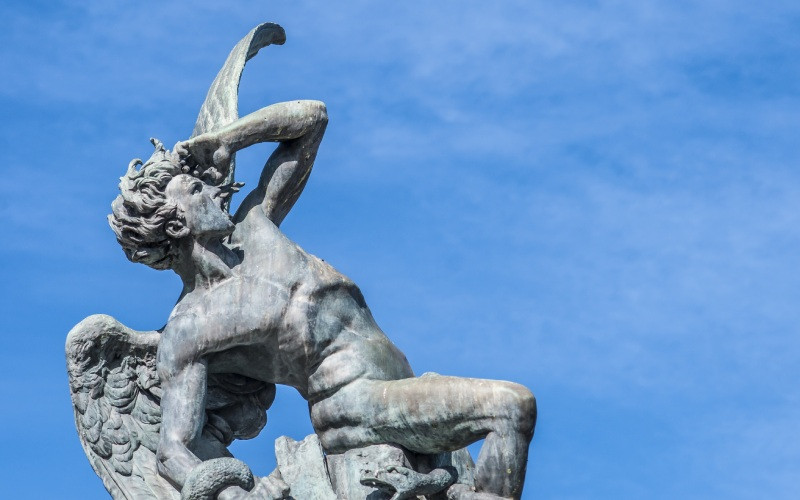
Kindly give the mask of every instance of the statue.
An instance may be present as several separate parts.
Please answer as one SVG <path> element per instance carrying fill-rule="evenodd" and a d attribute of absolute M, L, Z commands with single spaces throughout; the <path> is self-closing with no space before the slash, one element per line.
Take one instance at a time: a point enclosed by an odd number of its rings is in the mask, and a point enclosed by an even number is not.
<path fill-rule="evenodd" d="M 239 119 L 237 115 L 237 85 L 245 63 L 266 45 L 285 43 L 282 27 L 269 23 L 258 26 L 236 45 L 210 89 L 191 138 L 169 150 L 153 138 L 154 152 L 148 161 L 133 160 L 119 183 L 121 194 L 114 200 L 109 222 L 128 259 L 160 270 L 171 269 L 180 276 L 184 289 L 165 326 L 159 331 L 136 332 L 105 315 L 87 317 L 68 334 L 66 350 L 73 404 L 81 443 L 93 466 L 113 498 L 256 499 L 300 498 L 437 498 L 470 499 L 520 498 L 536 416 L 535 400 L 529 390 L 516 383 L 425 374 L 416 378 L 406 358 L 380 330 L 355 283 L 287 238 L 278 228 L 304 189 L 327 124 L 326 106 L 317 100 L 276 103 Z M 295 387 L 307 401 L 315 434 L 300 443 L 281 437 L 276 446 L 279 468 L 267 477 L 254 478 L 248 467 L 231 456 L 226 447 L 235 439 L 249 439 L 260 433 L 275 395 L 275 383 Z M 227 210 L 230 196 L 243 186 L 233 180 L 235 152 L 264 141 L 278 142 L 255 188 L 231 217 Z M 464 447 L 485 438 L 475 466 Z"/>

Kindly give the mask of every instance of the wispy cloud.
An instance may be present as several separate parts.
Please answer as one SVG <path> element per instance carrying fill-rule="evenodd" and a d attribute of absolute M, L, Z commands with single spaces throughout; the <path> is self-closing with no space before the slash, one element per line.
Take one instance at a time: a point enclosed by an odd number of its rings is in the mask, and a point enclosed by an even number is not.
<path fill-rule="evenodd" d="M 757 496 L 790 497 L 799 462 L 789 444 L 797 411 L 796 384 L 800 224 L 796 127 L 800 116 L 798 6 L 790 3 L 711 2 L 418 2 L 378 5 L 364 0 L 329 7 L 316 3 L 251 5 L 241 2 L 51 4 L 45 9 L 35 3 L 3 6 L 0 57 L 7 69 L 0 99 L 9 117 L 2 125 L 3 182 L 0 186 L 0 215 L 9 238 L 2 244 L 8 329 L 18 330 L 50 303 L 65 318 L 67 307 L 110 312 L 138 328 L 157 327 L 177 294 L 175 278 L 129 267 L 103 220 L 120 174 L 131 157 L 146 155 L 151 134 L 171 143 L 187 135 L 210 81 L 234 42 L 259 21 L 278 21 L 288 29 L 287 45 L 268 48 L 247 67 L 240 92 L 244 113 L 280 99 L 317 98 L 327 102 L 332 119 L 311 182 L 284 227 L 288 234 L 359 282 L 380 324 L 409 355 L 418 370 L 515 379 L 532 387 L 540 398 L 542 417 L 528 480 L 531 498 Z M 252 184 L 268 147 L 240 154 L 240 177 Z M 42 323 L 30 338 L 63 340 L 54 323 Z M 36 346 L 21 344 L 12 356 L 29 356 L 34 367 Z M 266 474 L 270 461 L 255 465 Z M 280 402 L 270 419 L 280 419 Z"/>

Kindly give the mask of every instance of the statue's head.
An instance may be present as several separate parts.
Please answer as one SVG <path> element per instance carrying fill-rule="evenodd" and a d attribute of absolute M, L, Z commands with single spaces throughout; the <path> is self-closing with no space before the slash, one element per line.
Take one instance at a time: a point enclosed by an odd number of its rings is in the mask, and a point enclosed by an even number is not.
<path fill-rule="evenodd" d="M 182 164 L 178 155 L 165 149 L 160 141 L 151 139 L 155 149 L 154 154 L 144 164 L 138 159 L 131 161 L 125 175 L 120 178 L 120 194 L 112 203 L 112 213 L 107 218 L 129 260 L 142 263 L 159 270 L 174 268 L 180 255 L 178 242 L 191 236 L 196 239 L 222 237 L 231 233 L 234 227 L 229 215 L 223 208 L 224 199 L 239 187 L 235 185 L 219 188 L 203 181 L 197 171 L 190 173 L 190 168 Z"/>

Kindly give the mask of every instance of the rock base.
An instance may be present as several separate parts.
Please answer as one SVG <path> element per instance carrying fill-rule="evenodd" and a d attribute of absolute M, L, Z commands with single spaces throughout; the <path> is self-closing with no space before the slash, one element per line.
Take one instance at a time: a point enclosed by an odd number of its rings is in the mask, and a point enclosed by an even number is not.
<path fill-rule="evenodd" d="M 352 450 L 339 454 L 325 454 L 316 435 L 311 434 L 302 441 L 297 441 L 285 436 L 277 438 L 275 447 L 278 469 L 283 479 L 291 489 L 291 497 L 297 500 L 389 500 L 395 492 L 388 488 L 380 488 L 363 484 L 362 480 L 390 467 L 409 469 L 424 475 L 442 467 L 451 472 L 454 481 L 471 487 L 474 483 L 474 464 L 466 449 L 434 455 L 418 455 L 395 445 L 381 444 Z M 403 497 L 432 500 L 442 500 L 446 498 L 446 486 L 443 491 Z"/>

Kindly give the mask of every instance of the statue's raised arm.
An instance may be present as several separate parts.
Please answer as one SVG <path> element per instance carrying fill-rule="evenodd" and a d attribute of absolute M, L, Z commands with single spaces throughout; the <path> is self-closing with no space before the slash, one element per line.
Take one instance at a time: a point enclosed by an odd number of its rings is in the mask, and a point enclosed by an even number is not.
<path fill-rule="evenodd" d="M 241 221 L 254 206 L 262 206 L 268 218 L 279 226 L 301 193 L 308 178 L 327 120 L 324 104 L 317 101 L 297 101 L 272 105 L 238 120 L 238 85 L 246 62 L 257 54 L 260 49 L 271 44 L 282 45 L 287 40 L 283 27 L 273 23 L 263 23 L 252 30 L 234 47 L 210 88 L 200 111 L 190 140 L 176 145 L 175 151 L 183 157 L 189 152 L 194 158 L 187 158 L 199 164 L 200 172 L 209 172 L 205 179 L 228 186 L 234 185 L 236 151 L 260 142 L 281 142 L 265 166 L 258 185 L 241 206 L 237 219 Z M 223 203 L 227 210 L 230 198 Z"/>
<path fill-rule="evenodd" d="M 278 227 L 303 190 L 314 162 L 328 119 L 325 106 L 322 102 L 305 100 L 274 104 L 246 116 L 216 131 L 208 132 L 176 145 L 175 149 L 185 163 L 192 165 L 195 161 L 201 171 L 228 172 L 231 160 L 237 151 L 261 142 L 280 142 L 278 146 L 265 165 L 257 187 L 245 198 L 233 221 L 242 221 L 254 207 L 261 207 L 266 216 Z"/>

